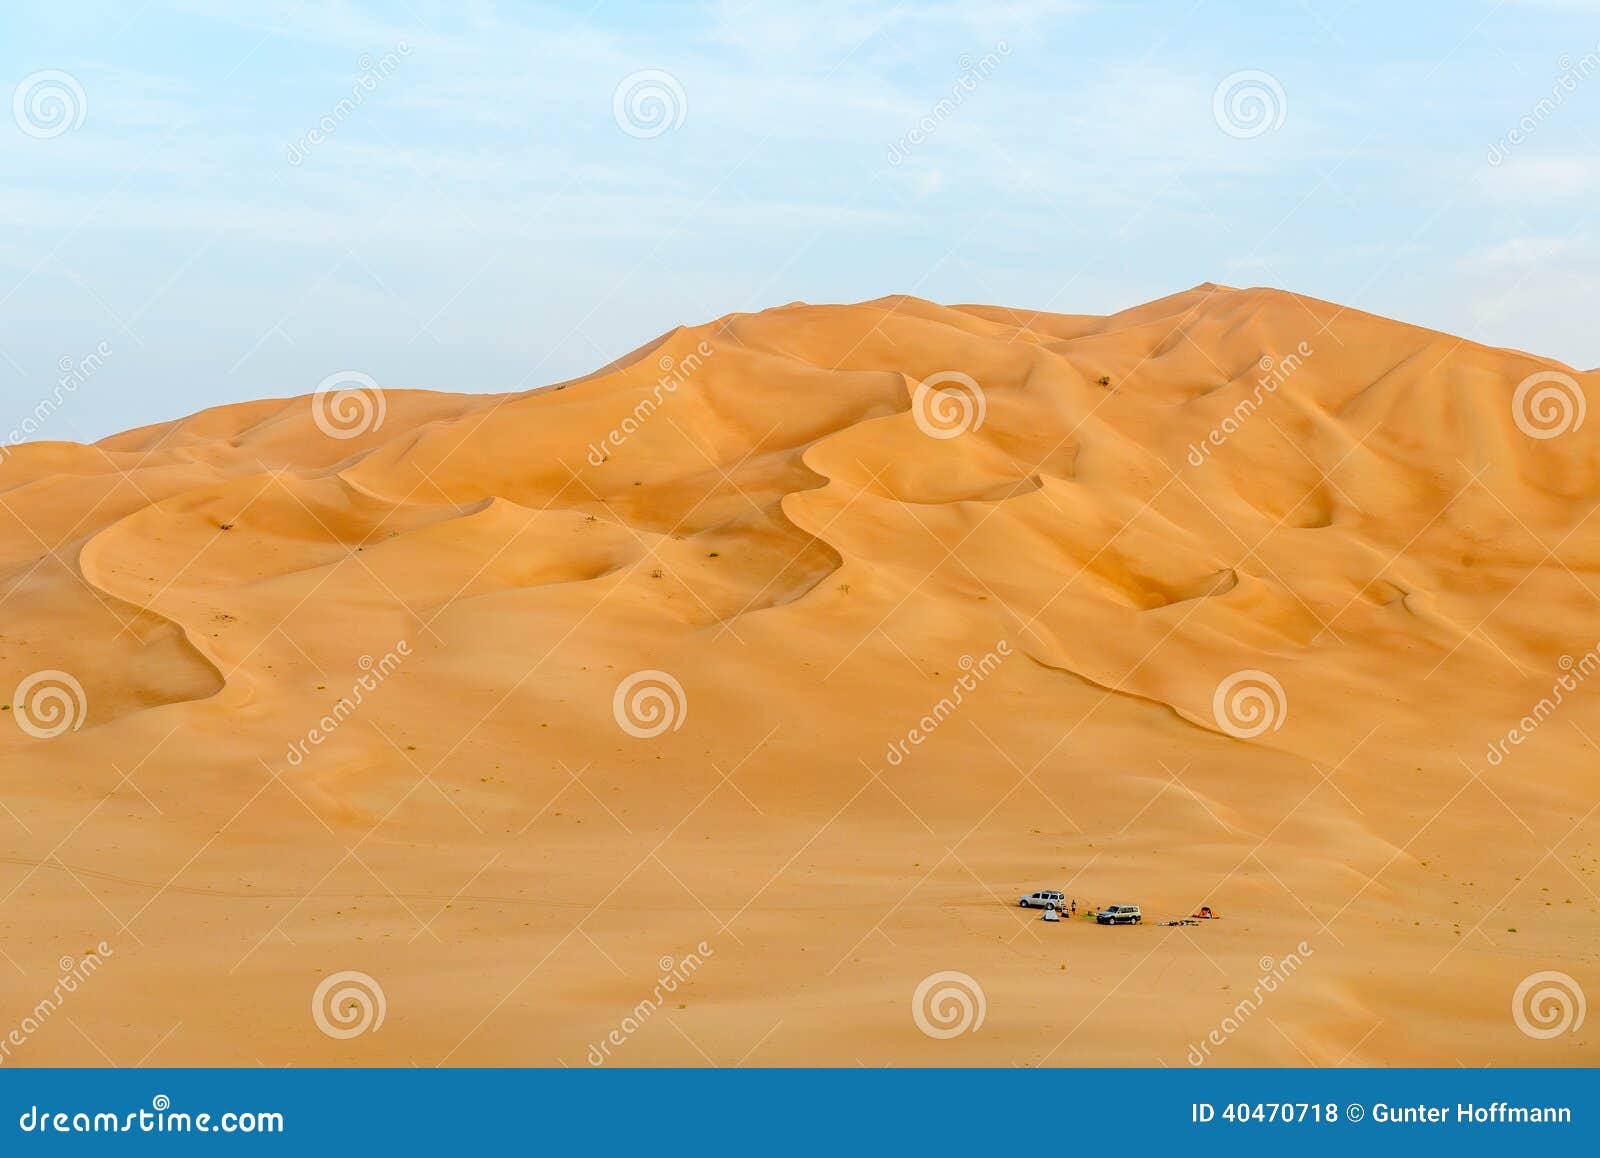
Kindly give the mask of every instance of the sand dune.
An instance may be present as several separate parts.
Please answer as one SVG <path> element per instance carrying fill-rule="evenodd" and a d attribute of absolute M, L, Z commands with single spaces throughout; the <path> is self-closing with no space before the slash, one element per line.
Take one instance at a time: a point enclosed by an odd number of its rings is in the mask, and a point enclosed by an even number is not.
<path fill-rule="evenodd" d="M 0 463 L 0 674 L 6 846 L 0 861 L 0 1034 L 33 1017 L 3 1064 L 595 1064 L 622 1064 L 1166 1065 L 1209 1064 L 1596 1064 L 1595 1023 L 1543 1036 L 1541 989 L 1600 991 L 1599 940 L 1600 426 L 1577 410 L 1600 376 L 1279 291 L 1205 285 L 1104 318 L 891 298 L 850 306 L 795 305 L 676 330 L 588 377 L 523 394 L 475 397 L 417 392 L 243 403 L 86 445 L 24 444 Z M 1139 928 L 1043 923 L 1015 901 L 1036 887 L 1145 909 Z M 384 1010 L 348 1036 L 318 984 L 348 970 Z M 38 1018 L 61 970 L 103 942 L 100 969 Z M 1197 927 L 1156 925 L 1209 902 L 1224 919 Z M 951 984 L 969 998 L 970 1024 L 931 995 Z"/>

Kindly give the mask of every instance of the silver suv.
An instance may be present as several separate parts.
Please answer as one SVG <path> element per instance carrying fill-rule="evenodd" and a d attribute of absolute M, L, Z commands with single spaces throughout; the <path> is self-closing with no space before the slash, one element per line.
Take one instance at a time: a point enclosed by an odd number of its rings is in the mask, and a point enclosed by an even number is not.
<path fill-rule="evenodd" d="M 1025 908 L 1034 907 L 1060 910 L 1066 907 L 1063 894 L 1058 891 L 1043 890 L 1019 897 L 1019 906 Z"/>
<path fill-rule="evenodd" d="M 1096 915 L 1096 923 L 1105 924 L 1142 923 L 1142 914 L 1138 905 L 1115 905 L 1099 911 Z"/>

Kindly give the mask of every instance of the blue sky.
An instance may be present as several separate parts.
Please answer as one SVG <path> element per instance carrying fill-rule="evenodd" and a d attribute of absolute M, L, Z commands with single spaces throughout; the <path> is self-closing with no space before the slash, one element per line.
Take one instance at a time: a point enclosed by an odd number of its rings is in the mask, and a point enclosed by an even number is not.
<path fill-rule="evenodd" d="M 1593 368 L 1600 363 L 1600 237 L 1600 0 L 1408 4 L 1311 0 L 1271 4 L 1035 2 L 643 5 L 388 4 L 60 3 L 8 3 L 0 17 L 0 79 L 13 107 L 0 124 L 0 428 L 9 428 L 89 354 L 97 365 L 36 436 L 85 440 L 229 401 L 306 393 L 333 372 L 358 369 L 385 385 L 489 392 L 526 388 L 588 371 L 673 325 L 795 301 L 855 301 L 895 293 L 1071 312 L 1108 312 L 1205 281 L 1275 285 Z M 617 106 L 619 84 L 638 73 L 664 102 Z M 1214 98 L 1227 77 L 1244 90 L 1233 120 Z"/>

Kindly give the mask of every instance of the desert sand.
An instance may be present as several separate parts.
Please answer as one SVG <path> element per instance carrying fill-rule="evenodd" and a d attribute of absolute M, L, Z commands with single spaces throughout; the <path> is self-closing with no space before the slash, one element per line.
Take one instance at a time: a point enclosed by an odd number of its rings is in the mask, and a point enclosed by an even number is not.
<path fill-rule="evenodd" d="M 0 761 L 0 1031 L 7 1065 L 1169 1065 L 1286 1065 L 1591 1065 L 1600 1062 L 1600 1017 L 1577 1024 L 1577 994 L 1600 995 L 1600 521 L 1600 422 L 1577 410 L 1600 376 L 1281 291 L 1205 285 L 1104 318 L 889 298 L 850 306 L 793 305 L 675 330 L 586 378 L 509 396 L 399 390 L 233 404 L 89 445 L 27 443 L 0 463 Z M 1142 926 L 1042 921 L 1017 896 L 1053 887 L 1080 905 L 1141 904 Z M 1169 926 L 1207 903 L 1221 920 Z"/>

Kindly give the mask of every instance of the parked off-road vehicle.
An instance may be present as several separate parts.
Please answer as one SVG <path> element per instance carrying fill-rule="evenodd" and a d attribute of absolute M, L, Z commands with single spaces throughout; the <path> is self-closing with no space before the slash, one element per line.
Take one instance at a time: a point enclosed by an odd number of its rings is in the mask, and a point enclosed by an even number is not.
<path fill-rule="evenodd" d="M 1115 905 L 1099 911 L 1096 915 L 1096 922 L 1102 924 L 1138 924 L 1142 922 L 1142 914 L 1138 905 Z"/>
<path fill-rule="evenodd" d="M 1034 907 L 1059 910 L 1065 908 L 1065 901 L 1062 892 L 1043 890 L 1019 897 L 1019 907 Z"/>

